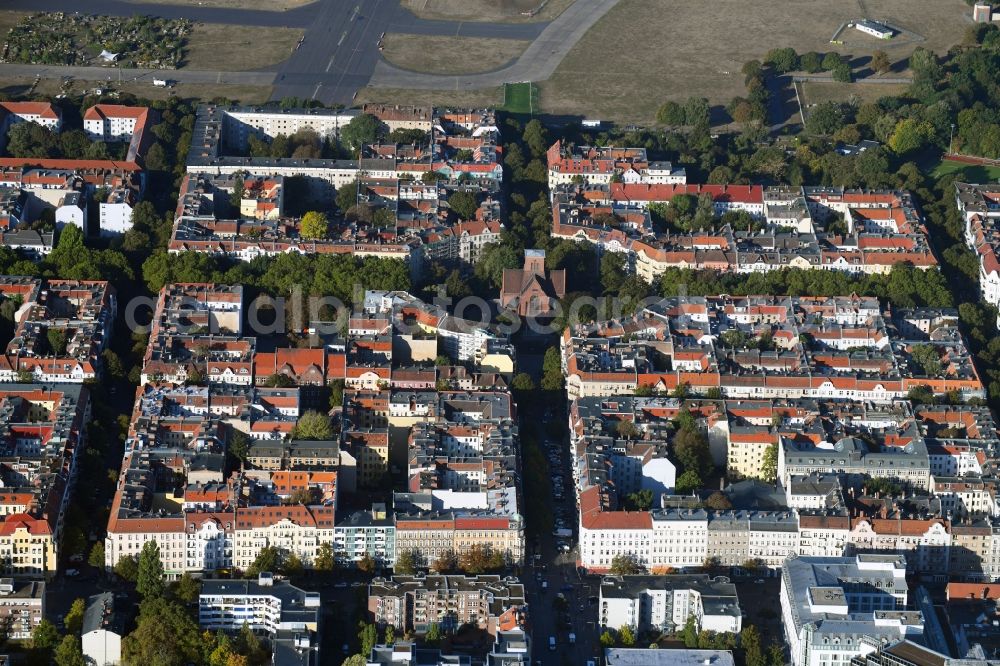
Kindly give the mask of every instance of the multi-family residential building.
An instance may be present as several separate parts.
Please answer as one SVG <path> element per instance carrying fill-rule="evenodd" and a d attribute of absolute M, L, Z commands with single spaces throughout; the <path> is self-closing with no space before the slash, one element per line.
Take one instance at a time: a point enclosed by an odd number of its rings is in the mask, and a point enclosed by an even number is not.
<path fill-rule="evenodd" d="M 275 580 L 272 573 L 261 573 L 256 581 L 211 579 L 203 581 L 199 601 L 199 626 L 208 631 L 238 632 L 245 624 L 254 632 L 267 636 L 272 642 L 275 664 L 304 664 L 308 666 L 318 666 L 320 653 L 321 612 L 319 592 L 304 591 L 283 580 Z"/>
<path fill-rule="evenodd" d="M 9 639 L 21 641 L 30 640 L 35 629 L 45 616 L 45 583 L 40 581 L 18 580 L 11 578 L 0 578 L 0 623 Z"/>
<path fill-rule="evenodd" d="M 982 398 L 984 389 L 958 327 L 954 311 L 883 311 L 876 299 L 853 296 L 836 298 L 734 297 L 672 297 L 647 306 L 633 316 L 587 326 L 567 327 L 560 342 L 569 398 L 631 394 L 641 387 L 652 392 L 671 392 L 681 385 L 695 394 L 717 391 L 727 398 L 839 398 L 887 403 L 907 395 L 911 388 L 927 386 L 935 393 L 954 391 L 968 398 Z M 857 343 L 847 348 L 835 341 L 843 335 Z M 931 319 L 936 326 L 927 334 L 918 327 Z M 936 353 L 937 362 L 918 362 Z"/>
<path fill-rule="evenodd" d="M 997 221 L 1000 217 L 1000 186 L 993 184 L 977 184 L 955 183 L 957 209 L 964 219 L 966 244 L 977 254 L 979 262 L 979 282 L 982 298 L 988 303 L 995 306 L 1000 305 L 1000 261 L 997 256 L 1000 249 L 1000 230 L 997 226 Z"/>
<path fill-rule="evenodd" d="M 104 365 L 103 352 L 109 346 L 117 310 L 117 299 L 114 287 L 103 281 L 42 280 L 15 276 L 0 277 L 0 295 L 17 303 L 16 330 L 0 363 L 0 381 L 33 381 L 59 383 L 80 383 L 99 377 Z"/>
<path fill-rule="evenodd" d="M 498 632 L 524 628 L 526 617 L 526 600 L 524 586 L 516 579 L 490 575 L 469 576 L 457 575 L 428 575 L 424 576 L 394 576 L 390 579 L 376 578 L 368 587 L 368 615 L 370 620 L 381 626 L 390 625 L 398 630 L 425 633 L 433 623 L 444 631 L 452 631 L 465 624 L 470 624 L 495 636 Z"/>
<path fill-rule="evenodd" d="M 923 632 L 923 617 L 920 611 L 907 610 L 906 559 L 900 555 L 860 555 L 851 558 L 795 557 L 788 560 L 781 571 L 781 613 L 793 666 L 827 666 L 847 663 L 853 658 L 908 637 L 919 637 Z"/>
<path fill-rule="evenodd" d="M 61 129 L 61 112 L 59 108 L 48 102 L 19 102 L 5 101 L 0 104 L 0 134 L 5 142 L 9 128 L 13 124 L 19 122 L 32 122 L 57 132 Z"/>
<path fill-rule="evenodd" d="M 791 268 L 837 270 L 854 273 L 887 274 L 895 264 L 906 263 L 924 269 L 937 266 L 922 221 L 909 193 L 892 191 L 866 192 L 824 187 L 769 187 L 738 185 L 656 184 L 619 182 L 578 184 L 587 179 L 578 173 L 566 180 L 574 183 L 552 189 L 553 237 L 593 242 L 600 252 L 625 253 L 627 267 L 649 282 L 669 268 L 713 269 L 745 273 Z M 654 203 L 659 211 L 677 197 L 710 201 L 713 214 L 724 218 L 716 222 L 706 220 L 707 227 L 694 233 L 656 232 L 649 209 Z M 725 216 L 738 213 L 734 219 Z"/>
<path fill-rule="evenodd" d="M 86 447 L 86 426 L 90 418 L 90 396 L 87 386 L 75 385 L 15 384 L 0 385 L 0 431 L 3 435 L 3 463 L 0 467 L 0 478 L 4 483 L 4 491 L 0 496 L 3 518 L 0 528 L 0 569 L 7 575 L 47 579 L 56 574 L 60 555 L 65 513 L 75 490 L 81 453 Z"/>
<path fill-rule="evenodd" d="M 598 610 L 599 626 L 616 630 L 626 626 L 637 632 L 650 631 L 679 632 L 692 617 L 697 629 L 717 632 L 738 633 L 742 627 L 742 617 L 735 586 L 724 578 L 713 578 L 704 574 L 688 575 L 642 576 L 609 576 L 602 580 L 599 593 Z"/>
<path fill-rule="evenodd" d="M 675 167 L 668 161 L 649 161 L 645 148 L 623 148 L 608 146 L 581 146 L 565 145 L 558 140 L 547 152 L 548 172 L 548 185 L 551 191 L 560 185 L 580 183 L 590 185 L 608 185 L 614 182 L 653 185 L 686 183 L 686 173 L 683 167 Z"/>

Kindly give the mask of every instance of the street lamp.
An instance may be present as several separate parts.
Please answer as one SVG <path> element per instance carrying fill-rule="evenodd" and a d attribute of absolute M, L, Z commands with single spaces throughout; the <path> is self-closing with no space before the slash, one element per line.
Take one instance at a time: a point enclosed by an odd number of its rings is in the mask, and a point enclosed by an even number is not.
<path fill-rule="evenodd" d="M 953 134 L 955 126 L 954 122 L 950 126 L 950 131 L 948 151 L 950 153 L 954 151 L 952 151 L 953 141 Z"/>

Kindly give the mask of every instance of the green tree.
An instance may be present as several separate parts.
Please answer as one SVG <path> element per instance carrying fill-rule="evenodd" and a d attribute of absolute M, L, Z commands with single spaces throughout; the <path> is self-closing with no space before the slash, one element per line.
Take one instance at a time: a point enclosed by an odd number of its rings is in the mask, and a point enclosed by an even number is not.
<path fill-rule="evenodd" d="M 495 288 L 499 288 L 502 283 L 503 269 L 518 268 L 520 264 L 520 259 L 518 254 L 513 248 L 505 244 L 495 243 L 485 246 L 482 250 L 479 261 L 475 264 L 474 269 L 476 276 L 482 280 L 488 281 Z"/>
<path fill-rule="evenodd" d="M 644 573 L 645 569 L 638 560 L 636 556 L 631 554 L 620 554 L 613 557 L 610 572 L 613 575 L 634 575 Z"/>
<path fill-rule="evenodd" d="M 310 410 L 302 414 L 292 431 L 291 438 L 297 440 L 308 440 L 327 441 L 332 440 L 335 434 L 329 416 L 317 411 Z"/>
<path fill-rule="evenodd" d="M 190 573 L 185 572 L 178 581 L 174 584 L 173 595 L 177 600 L 185 604 L 191 605 L 197 602 L 199 598 L 201 590 L 201 585 Z"/>
<path fill-rule="evenodd" d="M 817 73 L 822 71 L 822 59 L 820 55 L 813 50 L 802 55 L 800 59 L 800 66 L 803 71 L 810 73 Z"/>
<path fill-rule="evenodd" d="M 294 551 L 289 553 L 284 562 L 282 568 L 282 572 L 289 577 L 297 577 L 303 574 L 305 566 L 304 562 L 298 554 Z"/>
<path fill-rule="evenodd" d="M 358 570 L 364 573 L 369 574 L 374 572 L 376 564 L 374 559 L 367 553 L 356 563 L 356 565 Z"/>
<path fill-rule="evenodd" d="M 357 153 L 363 145 L 375 142 L 383 132 L 383 126 L 380 120 L 372 114 L 361 114 L 352 119 L 348 124 L 341 129 L 340 138 L 343 143 L 350 148 L 352 152 Z"/>
<path fill-rule="evenodd" d="M 725 510 L 734 508 L 730 500 L 727 495 L 720 491 L 716 491 L 705 500 L 705 507 L 715 510 Z"/>
<path fill-rule="evenodd" d="M 395 642 L 395 628 L 390 624 L 385 627 L 384 637 L 383 641 L 385 645 L 392 646 Z"/>
<path fill-rule="evenodd" d="M 83 655 L 80 640 L 80 638 L 74 635 L 68 635 L 64 637 L 55 650 L 53 655 L 55 666 L 85 666 L 86 662 Z"/>
<path fill-rule="evenodd" d="M 891 70 L 891 63 L 888 54 L 882 50 L 876 50 L 873 54 L 870 64 L 871 69 L 878 74 L 883 74 Z"/>
<path fill-rule="evenodd" d="M 635 644 L 635 636 L 633 630 L 628 626 L 622 626 L 618 632 L 618 640 L 621 645 L 625 647 L 633 647 Z"/>
<path fill-rule="evenodd" d="M 916 366 L 918 370 L 926 376 L 933 377 L 939 377 L 943 370 L 943 366 L 939 352 L 936 346 L 924 343 L 913 345 L 910 352 L 911 359 Z"/>
<path fill-rule="evenodd" d="M 303 238 L 310 239 L 319 239 L 326 238 L 328 233 L 329 225 L 328 219 L 323 213 L 316 211 L 308 211 L 302 218 L 300 226 L 300 233 Z"/>
<path fill-rule="evenodd" d="M 326 572 L 330 572 L 334 570 L 336 566 L 336 559 L 333 544 L 329 542 L 322 542 L 318 548 L 316 556 L 313 564 L 315 570 Z"/>
<path fill-rule="evenodd" d="M 653 496 L 653 492 L 647 488 L 630 494 L 626 498 L 626 506 L 628 510 L 641 511 L 647 511 L 652 508 Z"/>
<path fill-rule="evenodd" d="M 685 121 L 685 117 L 684 108 L 676 102 L 671 101 L 667 101 L 658 108 L 656 115 L 657 122 L 661 124 L 677 126 L 684 125 Z"/>
<path fill-rule="evenodd" d="M 433 646 L 439 644 L 443 637 L 440 627 L 437 622 L 432 622 L 428 627 L 424 637 L 425 642 Z"/>
<path fill-rule="evenodd" d="M 767 666 L 762 650 L 760 636 L 756 627 L 752 625 L 745 625 L 740 634 L 740 645 L 744 654 L 744 663 L 748 666 Z"/>
<path fill-rule="evenodd" d="M 897 123 L 893 132 L 888 141 L 889 147 L 896 153 L 901 155 L 920 150 L 932 136 L 933 128 L 928 124 L 912 118 L 906 118 Z"/>
<path fill-rule="evenodd" d="M 772 442 L 765 450 L 763 460 L 760 471 L 760 476 L 761 480 L 767 483 L 772 484 L 776 483 L 777 479 L 778 463 L 778 445 Z"/>
<path fill-rule="evenodd" d="M 102 573 L 105 569 L 105 550 L 103 542 L 99 541 L 92 547 L 88 559 L 89 565 L 102 571 Z"/>
<path fill-rule="evenodd" d="M 698 647 L 698 631 L 695 620 L 695 616 L 693 614 L 688 616 L 682 631 L 682 639 L 686 648 L 693 649 Z"/>
<path fill-rule="evenodd" d="M 516 392 L 529 392 L 534 391 L 536 387 L 532 378 L 528 373 L 521 372 L 515 375 L 511 383 L 511 389 Z"/>
<path fill-rule="evenodd" d="M 460 190 L 451 194 L 447 199 L 448 206 L 460 220 L 474 220 L 479 206 L 476 196 L 471 192 Z"/>
<path fill-rule="evenodd" d="M 416 572 L 417 568 L 416 553 L 413 549 L 408 549 L 401 552 L 397 557 L 393 569 L 395 574 L 406 575 L 412 575 Z"/>
<path fill-rule="evenodd" d="M 203 644 L 198 626 L 192 619 L 185 608 L 162 597 L 147 599 L 141 604 L 136 629 L 123 640 L 122 647 L 123 663 L 150 666 L 184 666 L 191 663 L 201 663 L 203 659 Z"/>
<path fill-rule="evenodd" d="M 136 581 L 138 573 L 137 557 L 129 555 L 124 555 L 115 563 L 114 568 L 115 574 L 125 581 L 132 582 Z"/>
<path fill-rule="evenodd" d="M 605 630 L 601 635 L 599 640 L 602 647 L 607 648 L 614 648 L 616 643 L 614 635 L 608 630 Z"/>
<path fill-rule="evenodd" d="M 65 626 L 67 631 L 72 634 L 78 634 L 81 630 L 87 606 L 86 601 L 82 598 L 78 598 L 73 601 L 70 608 L 67 612 L 64 619 Z"/>
<path fill-rule="evenodd" d="M 253 563 L 248 568 L 245 573 L 246 577 L 252 579 L 257 578 L 261 573 L 266 572 L 276 573 L 281 569 L 284 559 L 284 554 L 277 546 L 265 546 L 259 552 Z"/>
<path fill-rule="evenodd" d="M 330 395 L 329 405 L 331 409 L 342 406 L 345 387 L 345 380 L 341 379 L 334 379 L 329 383 Z"/>
<path fill-rule="evenodd" d="M 358 196 L 359 182 L 356 180 L 337 189 L 336 198 L 337 208 L 344 213 L 358 204 Z"/>
<path fill-rule="evenodd" d="M 36 627 L 32 630 L 31 646 L 33 650 L 45 651 L 53 649 L 60 642 L 60 635 L 54 624 L 47 619 L 43 618 Z"/>
<path fill-rule="evenodd" d="M 771 49 L 765 56 L 764 62 L 772 67 L 778 73 L 786 73 L 798 69 L 799 65 L 799 59 L 794 49 L 786 47 Z"/>
<path fill-rule="evenodd" d="M 538 158 L 545 154 L 550 144 L 544 125 L 537 119 L 533 119 L 526 124 L 522 135 L 522 139 L 529 149 L 534 157 Z"/>
<path fill-rule="evenodd" d="M 67 336 L 66 329 L 62 328 L 48 328 L 46 332 L 47 341 L 53 354 L 58 357 L 64 356 L 66 352 L 67 342 Z"/>
<path fill-rule="evenodd" d="M 136 589 L 141 596 L 145 600 L 161 597 L 164 589 L 164 570 L 160 555 L 160 549 L 155 539 L 145 542 L 139 556 L 136 583 Z"/>
<path fill-rule="evenodd" d="M 678 494 L 687 494 L 692 492 L 701 488 L 703 484 L 701 477 L 695 469 L 689 469 L 678 476 L 675 482 L 675 492 Z"/>

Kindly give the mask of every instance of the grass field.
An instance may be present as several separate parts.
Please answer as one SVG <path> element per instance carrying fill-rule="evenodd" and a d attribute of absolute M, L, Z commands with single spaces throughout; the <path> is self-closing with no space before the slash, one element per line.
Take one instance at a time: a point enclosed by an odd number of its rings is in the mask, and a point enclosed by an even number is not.
<path fill-rule="evenodd" d="M 223 8 L 260 10 L 265 11 L 284 11 L 315 2 L 315 0 L 127 0 L 136 4 L 146 4 L 150 3 L 184 5 L 193 5 Z"/>
<path fill-rule="evenodd" d="M 258 70 L 285 60 L 290 56 L 295 45 L 303 34 L 302 30 L 290 28 L 268 28 L 263 35 L 261 27 L 224 24 L 196 24 L 185 48 L 184 67 L 195 69 L 231 71 Z"/>
<path fill-rule="evenodd" d="M 862 82 L 848 83 L 807 81 L 800 84 L 804 97 L 802 101 L 804 105 L 813 105 L 828 101 L 839 101 L 843 102 L 855 99 L 860 103 L 873 102 L 883 97 L 900 95 L 906 88 L 906 84 L 867 84 Z"/>
<path fill-rule="evenodd" d="M 382 55 L 387 61 L 398 67 L 411 71 L 435 74 L 452 75 L 487 72 L 501 68 L 523 53 L 529 42 L 521 40 L 432 36 L 390 33 L 385 36 Z"/>
<path fill-rule="evenodd" d="M 539 108 L 538 103 L 538 88 L 532 83 L 517 83 L 504 85 L 504 97 L 502 108 L 509 113 L 524 114 L 530 114 L 538 112 Z"/>
<path fill-rule="evenodd" d="M 411 11 L 420 18 L 440 20 L 489 22 L 535 22 L 552 20 L 564 11 L 575 0 L 548 0 L 540 11 L 532 16 L 524 16 L 521 12 L 536 10 L 544 0 L 401 0 L 401 6 Z"/>
<path fill-rule="evenodd" d="M 944 160 L 932 171 L 933 178 L 940 178 L 946 175 L 954 174 L 958 174 L 961 179 L 967 182 L 979 183 L 1000 180 L 1000 167 L 995 167 L 967 164 L 960 162 Z"/>
<path fill-rule="evenodd" d="M 621 0 L 579 40 L 550 79 L 540 83 L 542 109 L 547 112 L 606 118 L 620 121 L 651 122 L 658 106 L 668 99 L 683 100 L 691 96 L 707 97 L 713 103 L 724 104 L 737 95 L 746 95 L 741 67 L 745 61 L 762 58 L 770 47 L 791 46 L 799 52 L 836 50 L 865 60 L 877 49 L 886 49 L 894 62 L 905 58 L 919 42 L 912 39 L 888 40 L 851 38 L 850 42 L 836 48 L 828 42 L 842 21 L 856 20 L 860 11 L 857 2 L 833 3 L 822 0 L 801 0 L 792 7 L 780 0 L 763 0 L 750 4 L 730 0 L 708 3 L 683 0 L 665 9 L 661 0 Z M 969 7 L 961 0 L 864 0 L 870 17 L 886 19 L 925 38 L 920 44 L 941 53 L 961 39 L 968 24 Z"/>
<path fill-rule="evenodd" d="M 405 105 L 458 107 L 474 108 L 497 107 L 502 103 L 502 87 L 470 91 L 449 91 L 379 88 L 367 87 L 358 91 L 355 103 L 359 105 L 367 102 L 400 104 Z"/>

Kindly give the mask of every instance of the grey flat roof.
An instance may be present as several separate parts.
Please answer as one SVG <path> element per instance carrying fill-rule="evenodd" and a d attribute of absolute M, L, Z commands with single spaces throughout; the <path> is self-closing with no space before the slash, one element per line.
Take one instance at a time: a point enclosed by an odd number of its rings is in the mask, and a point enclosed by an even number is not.
<path fill-rule="evenodd" d="M 610 648 L 605 650 L 605 663 L 609 666 L 705 666 L 706 662 L 711 666 L 736 666 L 732 654 L 728 651 L 708 650 L 634 649 Z"/>

